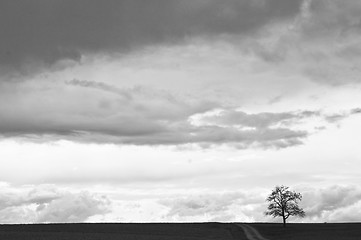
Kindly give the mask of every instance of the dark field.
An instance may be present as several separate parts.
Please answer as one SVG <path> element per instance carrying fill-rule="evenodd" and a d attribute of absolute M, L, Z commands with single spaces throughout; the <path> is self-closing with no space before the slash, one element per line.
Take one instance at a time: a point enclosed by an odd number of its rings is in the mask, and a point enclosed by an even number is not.
<path fill-rule="evenodd" d="M 18 239 L 25 240 L 86 240 L 135 240 L 231 240 L 235 239 L 242 240 L 246 239 L 243 234 L 242 230 L 232 224 L 210 223 L 182 223 L 168 224 L 164 223 L 142 224 L 113 224 L 105 223 L 103 224 L 40 224 L 18 225 L 0 225 L 0 240 L 7 240 Z"/>
<path fill-rule="evenodd" d="M 229 223 L 176 223 L 172 224 L 160 223 L 138 224 L 113 224 L 105 223 L 103 224 L 40 224 L 18 225 L 0 225 L 0 239 L 3 240 L 68 240 L 127 240 L 236 240 L 244 240 L 246 239 L 241 229 L 233 224 Z M 270 240 L 356 240 L 361 240 L 361 223 L 353 223 L 335 224 L 331 223 L 325 224 L 288 224 L 287 228 L 283 228 L 281 224 L 257 223 L 251 223 L 250 225 L 257 229 L 263 236 Z"/>
<path fill-rule="evenodd" d="M 255 228 L 266 238 L 273 240 L 361 240 L 361 223 L 331 223 L 323 224 L 325 223 L 315 224 L 287 224 L 287 228 L 283 228 L 282 224 L 256 223 L 248 224 Z"/>

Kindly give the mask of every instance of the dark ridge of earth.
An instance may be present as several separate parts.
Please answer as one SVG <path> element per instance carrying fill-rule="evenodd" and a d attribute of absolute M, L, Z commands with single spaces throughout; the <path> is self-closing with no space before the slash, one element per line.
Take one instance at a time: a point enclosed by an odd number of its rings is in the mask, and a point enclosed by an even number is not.
<path fill-rule="evenodd" d="M 68 224 L 8 224 L 0 225 L 0 240 L 11 240 L 94 240 L 179 240 L 247 240 L 247 239 L 242 229 L 233 223 L 70 223 Z M 333 240 L 354 240 L 361 239 L 361 223 L 319 223 L 315 224 L 311 223 L 303 223 L 297 224 L 289 223 L 286 228 L 282 228 L 282 224 L 266 223 L 246 223 L 258 230 L 263 237 L 269 240 Z"/>
<path fill-rule="evenodd" d="M 128 240 L 232 240 L 236 239 L 241 240 L 246 240 L 242 230 L 233 224 L 227 223 L 75 223 L 73 224 L 30 224 L 8 225 L 0 225 L 0 239 L 13 240 L 23 239 L 32 240 L 84 240 L 111 240 L 115 239 Z"/>

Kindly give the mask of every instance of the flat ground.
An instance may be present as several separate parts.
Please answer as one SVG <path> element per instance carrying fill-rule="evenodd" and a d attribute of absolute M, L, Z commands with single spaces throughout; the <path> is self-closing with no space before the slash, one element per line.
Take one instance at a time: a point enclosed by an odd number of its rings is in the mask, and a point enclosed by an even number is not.
<path fill-rule="evenodd" d="M 113 224 L 105 223 L 103 224 L 39 224 L 17 225 L 0 225 L 0 239 L 13 240 L 75 240 L 120 240 L 185 240 L 246 240 L 244 233 L 241 229 L 232 224 L 212 223 L 180 223 L 168 224 L 164 223 L 144 224 Z"/>
<path fill-rule="evenodd" d="M 39 224 L 17 225 L 0 225 L 0 239 L 9 240 L 91 240 L 113 240 L 117 239 L 126 240 L 247 240 L 242 229 L 234 224 L 228 223 L 178 223 L 170 224 L 162 223 L 140 224 L 128 224 L 124 223 L 118 224 L 113 224 L 105 223 L 103 224 Z M 282 228 L 282 224 L 258 223 L 248 224 L 259 231 L 261 235 L 270 240 L 356 240 L 361 239 L 361 223 L 349 223 L 337 224 L 333 223 L 321 224 L 288 224 L 286 228 Z"/>
<path fill-rule="evenodd" d="M 361 223 L 331 223 L 309 224 L 308 223 L 298 224 L 289 223 L 286 228 L 282 228 L 282 224 L 258 223 L 253 223 L 248 225 L 250 225 L 257 229 L 264 237 L 270 240 L 357 240 L 361 239 Z"/>

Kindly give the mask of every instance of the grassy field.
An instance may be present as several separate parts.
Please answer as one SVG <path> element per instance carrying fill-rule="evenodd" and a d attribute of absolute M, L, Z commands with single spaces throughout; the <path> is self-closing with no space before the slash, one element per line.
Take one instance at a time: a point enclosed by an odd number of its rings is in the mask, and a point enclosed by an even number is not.
<path fill-rule="evenodd" d="M 271 240 L 356 240 L 361 239 L 361 223 L 331 223 L 323 224 L 325 223 L 315 224 L 287 224 L 287 228 L 283 228 L 281 224 L 257 223 L 249 224 L 257 229 L 263 236 Z"/>
<path fill-rule="evenodd" d="M 102 224 L 40 224 L 18 225 L 0 225 L 0 239 L 9 240 L 91 240 L 163 240 L 246 240 L 245 236 L 242 229 L 233 224 L 228 223 L 176 223 L 172 224 L 160 223 L 138 224 L 113 224 L 106 223 Z M 259 223 L 251 223 L 250 225 L 257 229 L 262 235 L 270 240 L 356 240 L 361 239 L 361 223 L 353 223 L 337 224 L 333 223 L 321 224 L 288 224 L 287 228 L 283 228 L 281 224 Z"/>
<path fill-rule="evenodd" d="M 246 239 L 242 231 L 237 227 L 231 224 L 211 223 L 190 223 L 162 224 L 158 223 L 148 224 L 107 224 L 40 224 L 18 225 L 0 225 L 0 239 L 13 240 L 74 240 L 120 240 L 235 240 L 244 240 Z"/>

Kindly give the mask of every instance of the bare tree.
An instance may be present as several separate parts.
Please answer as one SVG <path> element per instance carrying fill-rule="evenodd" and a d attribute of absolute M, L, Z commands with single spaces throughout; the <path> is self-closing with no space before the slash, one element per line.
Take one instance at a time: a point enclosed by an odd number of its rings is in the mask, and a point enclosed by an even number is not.
<path fill-rule="evenodd" d="M 265 212 L 265 214 L 275 217 L 283 217 L 283 226 L 286 227 L 286 220 L 291 216 L 295 216 L 304 217 L 305 213 L 303 209 L 298 206 L 298 202 L 302 200 L 302 195 L 294 191 L 289 191 L 289 187 L 283 186 L 276 186 L 275 188 L 267 198 L 266 201 L 270 202 L 268 206 L 268 211 Z"/>

